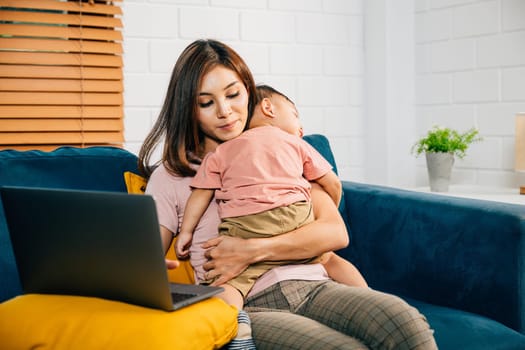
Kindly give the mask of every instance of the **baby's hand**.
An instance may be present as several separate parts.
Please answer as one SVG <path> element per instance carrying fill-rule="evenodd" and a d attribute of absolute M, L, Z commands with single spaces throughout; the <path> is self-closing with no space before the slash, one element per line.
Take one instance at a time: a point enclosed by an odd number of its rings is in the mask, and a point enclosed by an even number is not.
<path fill-rule="evenodd" d="M 175 250 L 177 257 L 180 259 L 188 258 L 189 256 L 189 249 L 191 245 L 192 240 L 192 236 L 193 236 L 191 232 L 181 232 L 178 236 L 176 241 Z"/>

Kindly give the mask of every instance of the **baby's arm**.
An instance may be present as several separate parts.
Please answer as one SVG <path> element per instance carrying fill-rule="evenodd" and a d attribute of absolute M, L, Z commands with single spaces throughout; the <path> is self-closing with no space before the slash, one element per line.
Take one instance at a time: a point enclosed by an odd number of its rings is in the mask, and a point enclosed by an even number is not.
<path fill-rule="evenodd" d="M 176 243 L 176 253 L 179 258 L 184 258 L 188 256 L 193 234 L 197 225 L 207 208 L 214 195 L 214 189 L 202 189 L 196 188 L 193 189 L 186 205 L 180 231 Z"/>
<path fill-rule="evenodd" d="M 315 180 L 332 199 L 338 207 L 342 197 L 342 185 L 337 175 L 334 171 L 329 171 L 328 173 L 321 177 Z"/>

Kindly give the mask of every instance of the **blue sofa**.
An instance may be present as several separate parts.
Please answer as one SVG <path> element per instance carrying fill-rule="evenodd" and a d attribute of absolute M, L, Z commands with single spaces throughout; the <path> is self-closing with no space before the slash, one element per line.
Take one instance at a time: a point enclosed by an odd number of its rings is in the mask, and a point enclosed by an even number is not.
<path fill-rule="evenodd" d="M 525 281 L 525 206 L 435 195 L 353 182 L 343 182 L 344 193 L 340 210 L 346 222 L 350 238 L 350 245 L 338 253 L 353 262 L 361 271 L 372 288 L 401 296 L 425 315 L 434 331 L 439 348 L 445 350 L 492 349 L 525 349 L 525 302 L 523 289 Z M 0 185 L 16 185 L 118 191 L 127 191 L 122 174 L 126 171 L 137 172 L 136 157 L 126 150 L 96 147 L 88 149 L 63 148 L 49 153 L 34 151 L 22 152 L 0 151 Z M 22 293 L 0 201 L 0 303 Z M 304 137 L 311 143 L 335 166 L 335 161 L 327 139 L 321 135 L 311 135 Z"/>

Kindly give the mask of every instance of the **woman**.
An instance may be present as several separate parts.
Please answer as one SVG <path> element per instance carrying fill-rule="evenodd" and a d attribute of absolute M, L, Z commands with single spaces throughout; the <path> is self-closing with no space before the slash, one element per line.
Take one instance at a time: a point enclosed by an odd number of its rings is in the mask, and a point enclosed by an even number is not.
<path fill-rule="evenodd" d="M 189 183 L 202 157 L 221 143 L 237 136 L 243 131 L 256 103 L 254 80 L 246 64 L 233 50 L 224 44 L 213 40 L 198 40 L 189 45 L 180 56 L 175 65 L 164 104 L 159 117 L 143 146 L 139 155 L 141 171 L 150 176 L 147 192 L 154 195 L 157 203 L 164 249 L 168 248 L 173 235 L 177 233 L 190 192 Z M 246 300 L 245 308 L 250 314 L 255 341 L 258 348 L 305 349 L 436 349 L 435 342 L 425 318 L 416 310 L 397 297 L 364 288 L 352 288 L 329 280 L 321 264 L 281 266 L 271 270 L 258 280 Z M 209 232 L 216 234 L 219 221 L 216 205 L 210 205 L 196 230 L 193 243 L 205 250 L 209 262 L 203 262 L 210 278 L 218 277 L 214 284 L 222 284 L 240 273 L 251 263 L 263 261 L 304 259 L 342 248 L 348 244 L 348 237 L 342 220 L 329 196 L 314 186 L 311 194 L 316 221 L 289 233 L 262 239 L 242 240 L 229 237 L 203 238 Z M 148 166 L 153 151 L 160 141 L 164 141 L 162 161 L 152 174 Z"/>

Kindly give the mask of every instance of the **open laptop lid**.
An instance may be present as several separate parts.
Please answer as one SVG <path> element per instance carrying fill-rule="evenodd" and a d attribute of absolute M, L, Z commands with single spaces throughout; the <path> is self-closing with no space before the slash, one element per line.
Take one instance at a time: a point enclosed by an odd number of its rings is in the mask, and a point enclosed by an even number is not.
<path fill-rule="evenodd" d="M 2 187 L 0 191 L 23 290 L 27 293 L 44 293 L 78 295 L 101 297 L 166 310 L 174 310 L 167 276 L 155 205 L 151 195 L 131 195 L 122 193 L 14 187 Z M 210 291 L 209 295 L 218 293 L 220 289 Z"/>

